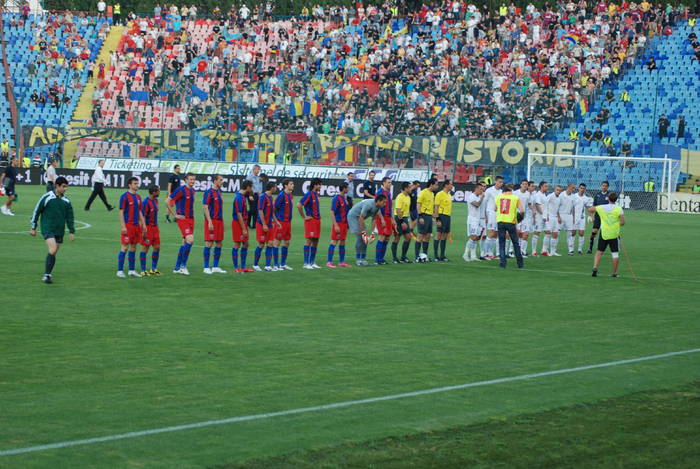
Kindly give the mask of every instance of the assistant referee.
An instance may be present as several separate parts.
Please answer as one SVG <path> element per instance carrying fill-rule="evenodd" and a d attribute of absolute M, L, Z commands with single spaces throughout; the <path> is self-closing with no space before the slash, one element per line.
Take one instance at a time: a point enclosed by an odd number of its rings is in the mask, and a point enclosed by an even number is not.
<path fill-rule="evenodd" d="M 518 268 L 522 269 L 524 264 L 517 233 L 516 226 L 518 222 L 518 214 L 524 214 L 524 209 L 519 197 L 513 194 L 513 190 L 512 185 L 504 185 L 502 189 L 502 193 L 495 197 L 496 216 L 498 235 L 500 267 L 505 269 L 507 265 L 506 244 L 506 233 L 513 242 L 513 248 L 517 263 Z"/>

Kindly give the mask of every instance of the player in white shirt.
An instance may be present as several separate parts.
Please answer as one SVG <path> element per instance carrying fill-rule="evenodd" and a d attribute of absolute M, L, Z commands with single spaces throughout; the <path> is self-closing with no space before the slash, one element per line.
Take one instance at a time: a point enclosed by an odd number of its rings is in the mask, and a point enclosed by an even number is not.
<path fill-rule="evenodd" d="M 561 227 L 565 230 L 567 241 L 567 249 L 568 255 L 572 256 L 574 253 L 574 236 L 575 232 L 573 212 L 574 200 L 574 184 L 569 184 L 566 189 L 559 197 L 560 202 L 559 205 L 559 218 L 561 221 Z"/>
<path fill-rule="evenodd" d="M 527 241 L 530 231 L 531 209 L 530 201 L 531 191 L 529 190 L 530 184 L 528 180 L 522 180 L 520 184 L 520 189 L 514 192 L 514 193 L 520 200 L 525 211 L 524 217 L 522 221 L 515 226 L 519 234 L 520 250 L 524 258 L 528 256 L 526 254 L 527 250 Z"/>
<path fill-rule="evenodd" d="M 488 259 L 493 259 L 498 257 L 497 250 L 497 241 L 498 229 L 496 217 L 495 197 L 501 194 L 502 190 L 501 189 L 504 183 L 502 175 L 495 178 L 495 184 L 487 189 L 486 189 L 483 202 L 486 206 L 486 219 L 487 239 L 485 243 L 486 252 L 481 255 Z"/>
<path fill-rule="evenodd" d="M 593 202 L 592 198 L 586 195 L 586 184 L 581 183 L 576 194 L 573 195 L 574 207 L 573 206 L 574 236 L 577 230 L 578 232 L 578 253 L 583 255 L 583 250 L 585 243 L 584 237 L 585 233 L 586 218 L 587 208 L 592 206 Z"/>
<path fill-rule="evenodd" d="M 536 257 L 539 255 L 537 251 L 538 240 L 540 235 L 544 228 L 544 217 L 546 206 L 546 193 L 548 189 L 548 183 L 542 180 L 539 184 L 539 190 L 532 195 L 531 202 L 533 213 L 533 226 L 532 228 L 533 234 L 531 246 L 532 251 L 531 256 Z M 546 246 L 544 243 L 543 248 Z"/>
<path fill-rule="evenodd" d="M 554 191 L 548 195 L 546 200 L 545 221 L 545 235 L 542 252 L 542 256 L 561 256 L 556 251 L 557 246 L 561 220 L 558 213 L 560 200 L 559 196 L 562 190 L 562 186 L 557 185 Z"/>
<path fill-rule="evenodd" d="M 476 253 L 477 251 L 477 242 L 482 237 L 483 229 L 481 215 L 484 196 L 483 191 L 483 185 L 477 184 L 472 192 L 467 194 L 468 215 L 467 220 L 467 232 L 468 238 L 463 256 L 463 259 L 467 262 L 480 260 Z"/>

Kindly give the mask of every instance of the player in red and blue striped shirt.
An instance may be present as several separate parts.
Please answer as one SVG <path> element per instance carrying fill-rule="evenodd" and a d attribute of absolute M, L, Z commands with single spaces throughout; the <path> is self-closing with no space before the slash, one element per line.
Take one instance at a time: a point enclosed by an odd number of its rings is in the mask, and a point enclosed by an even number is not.
<path fill-rule="evenodd" d="M 384 177 L 381 182 L 381 187 L 377 190 L 376 195 L 384 195 L 387 199 L 387 204 L 380 209 L 380 215 L 375 218 L 375 222 L 378 233 L 378 239 L 376 247 L 375 262 L 379 265 L 387 264 L 384 258 L 389 239 L 395 231 L 396 223 L 393 215 L 392 182 L 389 177 Z"/>
<path fill-rule="evenodd" d="M 321 223 L 319 193 L 323 182 L 319 178 L 315 178 L 310 181 L 310 188 L 297 205 L 299 213 L 304 219 L 305 236 L 304 257 L 304 269 L 318 269 L 321 267 L 315 264 L 315 258 L 320 235 Z"/>
<path fill-rule="evenodd" d="M 331 204 L 331 217 L 332 221 L 331 236 L 331 243 L 328 249 L 328 258 L 326 266 L 332 268 L 337 267 L 332 263 L 336 244 L 339 250 L 339 267 L 351 267 L 345 261 L 345 245 L 348 229 L 348 224 L 347 217 L 349 209 L 349 204 L 347 199 L 348 187 L 348 183 L 344 182 L 339 185 L 339 193 L 333 197 Z"/>
<path fill-rule="evenodd" d="M 277 197 L 275 201 L 275 213 L 279 226 L 275 233 L 275 245 L 273 253 L 275 264 L 281 270 L 293 270 L 293 268 L 287 265 L 286 261 L 290 242 L 292 234 L 291 229 L 291 224 L 293 209 L 293 196 L 294 182 L 290 179 L 284 179 L 282 182 L 283 190 Z M 281 250 L 281 266 L 278 262 L 278 255 L 280 244 L 282 245 Z"/>
<path fill-rule="evenodd" d="M 219 174 L 212 176 L 212 187 L 204 192 L 203 196 L 204 224 L 204 238 L 205 242 L 204 253 L 204 274 L 221 273 L 225 275 L 226 271 L 220 268 L 219 264 L 222 248 L 222 243 L 224 235 L 223 218 L 223 201 L 221 187 L 223 183 L 223 177 Z M 214 255 L 213 264 L 210 269 L 209 264 L 212 244 L 214 247 Z"/>
<path fill-rule="evenodd" d="M 249 244 L 249 234 L 247 222 L 248 218 L 248 199 L 252 193 L 252 182 L 248 180 L 244 180 L 241 184 L 240 189 L 234 199 L 232 213 L 232 237 L 233 241 L 232 256 L 233 267 L 236 273 L 253 272 L 253 269 L 247 268 L 246 263 Z M 239 265 L 239 249 L 240 251 L 240 268 Z"/>
<path fill-rule="evenodd" d="M 278 224 L 275 217 L 273 196 L 277 189 L 275 182 L 268 182 L 265 188 L 265 192 L 258 198 L 256 229 L 256 238 L 258 242 L 255 253 L 253 269 L 257 271 L 261 271 L 259 264 L 263 246 L 265 249 L 266 265 L 264 271 L 276 271 L 280 269 L 271 266 L 273 254 L 273 247 L 275 238 L 275 234 Z"/>
<path fill-rule="evenodd" d="M 125 279 L 127 275 L 123 271 L 125 258 L 128 250 L 128 275 L 134 277 L 139 277 L 143 276 L 135 271 L 135 254 L 136 248 L 142 237 L 145 230 L 145 225 L 141 208 L 141 196 L 137 193 L 140 183 L 139 179 L 135 177 L 130 177 L 127 182 L 128 191 L 120 196 L 119 209 L 121 229 L 121 248 L 118 257 L 118 267 L 117 276 Z"/>
<path fill-rule="evenodd" d="M 149 195 L 142 204 L 142 213 L 146 227 L 146 231 L 141 242 L 142 246 L 142 250 L 140 254 L 140 260 L 142 275 L 161 275 L 157 269 L 160 247 L 160 236 L 158 222 L 158 199 L 160 192 L 158 185 L 151 185 L 149 188 Z M 152 247 L 151 264 L 151 270 L 146 270 L 146 261 L 147 253 L 150 247 Z"/>
<path fill-rule="evenodd" d="M 188 173 L 185 177 L 185 184 L 177 188 L 170 194 L 166 200 L 166 205 L 172 216 L 176 219 L 182 235 L 183 243 L 179 251 L 176 264 L 173 270 L 174 274 L 190 275 L 186 266 L 193 242 L 194 238 L 193 234 L 194 230 L 194 208 L 195 194 L 194 185 L 196 180 L 194 173 Z M 176 211 L 171 210 L 174 204 L 176 207 Z"/>

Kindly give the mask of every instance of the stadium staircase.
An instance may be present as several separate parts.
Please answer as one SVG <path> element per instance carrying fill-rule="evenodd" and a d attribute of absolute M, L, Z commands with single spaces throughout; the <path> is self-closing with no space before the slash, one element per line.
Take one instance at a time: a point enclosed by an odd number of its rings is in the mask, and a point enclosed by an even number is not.
<path fill-rule="evenodd" d="M 7 62 L 6 49 L 4 41 L 0 41 L 0 56 L 2 59 L 2 74 L 0 77 L 0 142 L 7 139 L 11 146 L 15 147 L 15 140 L 11 100 L 12 91 L 11 82 L 7 80 L 9 73 L 9 66 Z M 4 21 L 0 17 L 0 34 L 3 34 L 3 25 Z"/>
<path fill-rule="evenodd" d="M 124 26 L 112 26 L 95 60 L 94 75 L 93 79 L 87 82 L 82 92 L 71 121 L 71 126 L 75 128 L 83 127 L 87 127 L 91 118 L 92 104 L 92 96 L 98 82 L 96 80 L 98 64 L 102 62 L 109 66 L 110 60 L 110 52 L 116 50 L 124 33 Z M 64 144 L 64 154 L 67 161 L 71 161 L 77 152 L 78 148 L 78 140 L 69 141 Z"/>
<path fill-rule="evenodd" d="M 700 114 L 696 111 L 700 102 L 700 68 L 693 58 L 693 52 L 687 37 L 692 28 L 685 22 L 676 24 L 670 37 L 658 36 L 651 40 L 632 68 L 626 70 L 620 79 L 604 86 L 594 102 L 590 103 L 588 112 L 554 133 L 555 140 L 567 140 L 572 129 L 576 129 L 582 135 L 586 127 L 593 131 L 600 127 L 605 135 L 611 137 L 613 143 L 618 150 L 623 142 L 628 142 L 632 149 L 632 157 L 662 157 L 673 152 L 665 145 L 687 148 L 675 157 L 684 159 L 680 170 L 685 173 L 700 172 L 691 168 L 700 164 Z M 594 180 L 617 179 L 619 172 L 618 163 L 588 162 L 582 164 L 578 170 L 570 169 L 572 180 L 577 180 L 577 174 L 586 169 L 594 174 Z M 658 181 L 662 179 L 661 168 L 647 166 L 628 169 L 631 174 L 625 179 L 639 181 L 634 190 L 642 190 L 641 184 L 651 176 Z M 588 143 L 580 137 L 578 153 L 586 155 L 607 155 L 608 151 L 596 142 Z M 669 138 L 659 139 L 657 120 L 662 114 L 666 114 L 671 123 L 668 132 Z M 598 125 L 595 121 L 596 115 L 604 106 L 608 108 L 611 116 L 606 124 Z M 686 120 L 685 138 L 676 138 L 678 117 L 682 115 Z M 654 56 L 658 69 L 650 72 L 646 66 L 647 60 Z M 625 89 L 631 94 L 631 101 L 626 103 L 620 101 L 620 95 Z M 609 88 L 615 95 L 615 100 L 608 104 L 604 96 Z M 683 174 L 681 180 L 689 179 L 687 174 Z"/>

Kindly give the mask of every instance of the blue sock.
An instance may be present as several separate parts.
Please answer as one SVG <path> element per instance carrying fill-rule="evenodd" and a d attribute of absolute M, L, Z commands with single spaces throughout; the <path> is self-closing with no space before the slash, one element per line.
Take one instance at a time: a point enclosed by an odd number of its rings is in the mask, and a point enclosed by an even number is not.
<path fill-rule="evenodd" d="M 273 255 L 274 265 L 275 267 L 279 267 L 279 247 L 273 247 Z"/>
<path fill-rule="evenodd" d="M 272 260 L 272 247 L 270 246 L 266 246 L 265 253 L 266 268 L 267 266 L 268 268 L 271 264 Z"/>
<path fill-rule="evenodd" d="M 214 256 L 213 267 L 218 268 L 221 255 L 222 249 L 221 247 L 215 247 L 214 250 Z"/>
<path fill-rule="evenodd" d="M 128 254 L 128 263 L 129 271 L 131 271 L 135 270 L 135 252 L 133 251 L 129 251 Z"/>
<path fill-rule="evenodd" d="M 339 261 L 340 263 L 344 263 L 345 261 L 345 245 L 340 245 L 339 248 Z"/>
<path fill-rule="evenodd" d="M 125 258 L 126 257 L 126 253 L 122 251 L 119 251 L 118 258 L 118 271 L 123 271 Z"/>
<path fill-rule="evenodd" d="M 146 262 L 147 254 L 145 251 L 141 251 L 140 254 L 140 263 L 141 271 L 146 271 Z"/>
<path fill-rule="evenodd" d="M 232 261 L 234 270 L 237 270 L 238 268 L 238 253 L 239 251 L 236 247 L 232 248 Z"/>
<path fill-rule="evenodd" d="M 377 241 L 375 255 L 375 262 L 380 262 L 381 260 L 381 250 L 383 242 L 381 241 Z"/>
<path fill-rule="evenodd" d="M 245 247 L 240 250 L 241 258 L 241 268 L 244 269 L 246 268 L 247 258 L 248 252 L 248 248 Z"/>
<path fill-rule="evenodd" d="M 152 261 L 152 270 L 157 270 L 157 266 L 159 258 L 159 251 L 155 251 L 153 252 L 152 253 L 151 259 Z"/>
<path fill-rule="evenodd" d="M 260 247 L 256 247 L 255 249 L 254 256 L 254 266 L 258 266 L 261 255 L 262 250 Z"/>
<path fill-rule="evenodd" d="M 281 263 L 282 265 L 286 265 L 286 262 L 288 254 L 288 247 L 286 246 L 282 246 L 281 249 Z"/>
<path fill-rule="evenodd" d="M 328 248 L 328 255 L 327 262 L 330 263 L 332 262 L 334 254 L 335 246 L 334 244 L 330 244 Z"/>
<path fill-rule="evenodd" d="M 186 267 L 189 255 L 191 250 L 192 244 L 188 243 L 187 243 L 183 245 L 183 254 L 181 264 L 182 267 Z"/>
<path fill-rule="evenodd" d="M 211 249 L 210 248 L 205 246 L 203 255 L 204 257 L 204 268 L 209 268 L 210 254 Z"/>
<path fill-rule="evenodd" d="M 315 262 L 315 260 L 317 249 L 315 246 L 310 246 L 310 264 L 314 264 Z"/>
<path fill-rule="evenodd" d="M 184 251 L 184 245 L 181 245 L 179 249 L 179 250 L 175 267 L 174 266 L 174 270 L 178 270 L 181 268 L 182 264 L 182 259 Z"/>
<path fill-rule="evenodd" d="M 310 247 L 306 245 L 304 247 L 304 265 L 308 265 L 310 262 L 309 263 L 310 253 Z"/>

